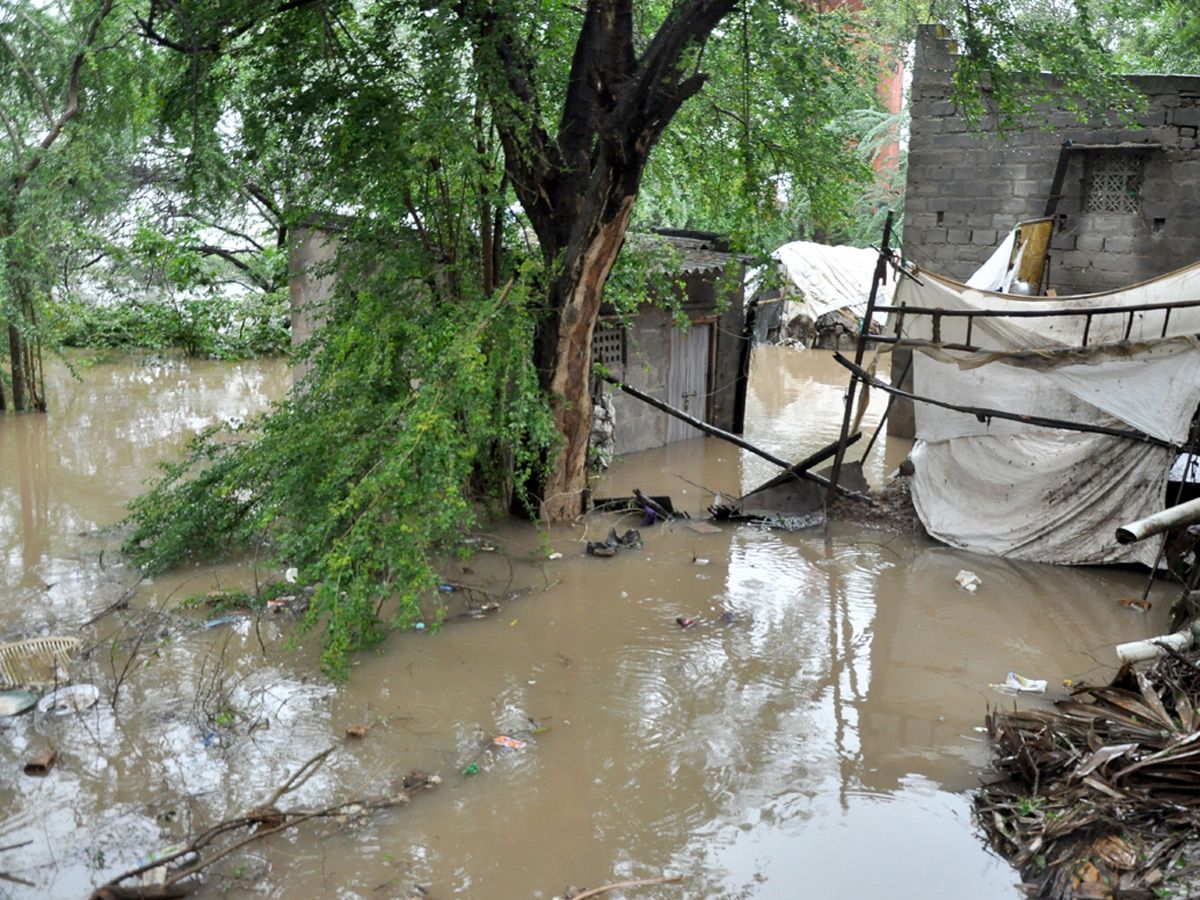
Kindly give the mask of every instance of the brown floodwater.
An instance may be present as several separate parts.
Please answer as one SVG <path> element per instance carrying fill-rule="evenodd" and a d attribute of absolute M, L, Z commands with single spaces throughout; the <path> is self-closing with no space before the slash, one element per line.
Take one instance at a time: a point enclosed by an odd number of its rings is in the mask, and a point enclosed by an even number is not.
<path fill-rule="evenodd" d="M 987 850 L 970 822 L 970 790 L 989 775 L 982 724 L 989 705 L 1039 706 L 1062 694 L 1062 679 L 1102 681 L 1114 672 L 1114 644 L 1164 632 L 1175 588 L 1155 583 L 1150 613 L 1138 616 L 1116 602 L 1145 589 L 1144 572 L 1017 563 L 956 551 L 913 536 L 835 522 L 816 535 L 721 522 L 719 533 L 697 533 L 686 519 L 644 527 L 637 518 L 604 513 L 542 534 L 526 523 L 504 522 L 481 531 L 473 555 L 444 564 L 449 614 L 462 599 L 499 601 L 499 611 L 392 635 L 380 652 L 359 655 L 350 682 L 333 686 L 317 675 L 311 638 L 289 647 L 294 622 L 285 612 L 204 627 L 205 612 L 174 608 L 189 595 L 283 578 L 251 559 L 184 569 L 142 583 L 119 559 L 120 534 L 107 530 L 162 459 L 205 425 L 251 416 L 288 388 L 283 364 L 124 359 L 89 366 L 79 382 L 53 368 L 49 415 L 0 418 L 0 641 L 73 635 L 85 648 L 71 675 L 99 689 L 99 702 L 81 714 L 23 714 L 0 721 L 0 898 L 77 898 L 152 852 L 264 802 L 314 755 L 333 749 L 315 773 L 277 803 L 284 808 L 314 808 L 377 794 L 414 767 L 439 776 L 441 784 L 403 807 L 348 821 L 322 820 L 264 840 L 215 864 L 197 897 L 553 898 L 567 888 L 676 875 L 683 881 L 606 895 L 682 900 L 796 897 L 1017 898 L 1017 873 Z M 766 347 L 758 351 L 747 408 L 747 439 L 779 456 L 798 459 L 837 437 L 846 377 L 827 354 Z M 721 441 L 705 437 L 622 458 L 598 481 L 597 495 L 663 494 L 698 521 L 714 498 L 740 495 L 775 473 L 771 464 Z M 597 559 L 583 549 L 613 529 L 641 528 L 645 548 Z M 863 469 L 877 487 L 908 451 L 903 442 L 881 440 Z M 1049 694 L 1009 698 L 990 689 L 1011 671 L 1050 682 Z M 48 742 L 59 756 L 45 777 L 23 775 L 24 762 Z M 974 595 L 954 581 L 964 568 L 982 579 Z M 874 396 L 863 427 L 870 435 L 885 403 Z M 128 607 L 94 619 L 134 587 Z M 491 742 L 500 734 L 524 743 L 513 750 Z M 367 726 L 361 740 L 344 735 L 351 725 Z"/>

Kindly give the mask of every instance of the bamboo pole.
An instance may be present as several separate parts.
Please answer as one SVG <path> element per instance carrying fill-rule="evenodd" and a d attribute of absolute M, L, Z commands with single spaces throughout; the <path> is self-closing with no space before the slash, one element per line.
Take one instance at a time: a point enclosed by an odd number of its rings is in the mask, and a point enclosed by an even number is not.
<path fill-rule="evenodd" d="M 759 448 L 739 437 L 702 421 L 636 389 L 624 384 L 611 376 L 604 376 L 604 380 L 619 388 L 624 392 L 689 424 L 701 431 L 732 443 L 757 455 L 785 469 L 791 469 L 793 464 Z M 865 495 L 840 486 L 837 490 L 842 494 L 873 506 L 875 502 Z M 829 480 L 813 472 L 805 471 L 796 474 L 827 487 L 831 484 Z"/>
<path fill-rule="evenodd" d="M 833 456 L 836 452 L 839 442 L 835 441 L 807 457 L 803 460 L 789 467 L 783 472 L 757 487 L 746 496 L 774 487 L 792 478 L 803 477 L 804 473 Z M 863 437 L 861 432 L 855 432 L 847 441 L 847 446 L 851 446 Z"/>
<path fill-rule="evenodd" d="M 873 318 L 879 286 L 885 278 L 887 262 L 890 256 L 889 245 L 893 221 L 893 212 L 889 210 L 885 223 L 881 248 L 878 257 L 866 308 L 861 324 L 855 354 L 855 365 L 861 369 L 871 322 Z M 839 442 L 832 469 L 826 503 L 830 505 L 834 502 L 850 429 L 857 380 L 853 375 L 847 391 L 844 416 Z"/>

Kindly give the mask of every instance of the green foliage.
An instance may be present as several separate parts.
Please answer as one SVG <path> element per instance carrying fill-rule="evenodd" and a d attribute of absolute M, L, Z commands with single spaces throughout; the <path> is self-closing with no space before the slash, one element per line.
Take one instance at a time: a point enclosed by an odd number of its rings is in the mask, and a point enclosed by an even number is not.
<path fill-rule="evenodd" d="M 421 593 L 437 587 L 430 555 L 451 544 L 474 522 L 482 502 L 519 487 L 551 442 L 552 429 L 530 361 L 531 326 L 525 285 L 517 283 L 493 296 L 463 297 L 459 303 L 436 302 L 425 284 L 392 271 L 365 271 L 366 264 L 352 272 L 355 287 L 333 305 L 312 359 L 314 370 L 290 399 L 256 424 L 233 433 L 209 431 L 193 440 L 183 461 L 166 464 L 163 477 L 131 505 L 131 532 L 125 548 L 147 572 L 158 572 L 187 558 L 217 556 L 231 546 L 267 541 L 278 560 L 299 567 L 304 581 L 317 585 L 305 627 L 324 626 L 323 665 L 328 673 L 344 676 L 349 652 L 380 641 L 389 625 L 401 625 L 415 615 Z M 507 456 L 513 460 L 511 470 L 498 462 Z M 356 263 L 345 259 L 347 279 Z"/>
<path fill-rule="evenodd" d="M 1053 102 L 1056 107 L 1085 116 L 1092 110 L 1133 110 L 1137 104 L 1136 93 L 1114 72 L 1116 60 L 1095 23 L 1092 0 L 1024 0 L 1019 4 L 1001 0 L 962 0 L 952 29 L 961 53 L 954 80 L 953 97 L 970 120 L 981 121 L 986 115 L 1003 131 L 1021 126 L 1022 118 L 1044 102 Z"/>
<path fill-rule="evenodd" d="M 0 135 L 0 239 L 4 263 L 0 271 L 0 322 L 16 328 L 27 351 L 37 356 L 42 345 L 54 346 L 53 334 L 46 326 L 63 282 L 86 258 L 93 258 L 102 221 L 126 203 L 132 186 L 126 168 L 153 120 L 154 81 L 160 70 L 139 42 L 129 39 L 125 8 L 103 0 L 73 0 L 52 4 L 27 1 L 7 4 L 0 18 L 4 52 L 0 52 L 0 93 L 4 127 Z"/>
<path fill-rule="evenodd" d="M 262 294 L 251 294 L 235 297 L 187 297 L 155 302 L 144 300 L 96 303 L 73 299 L 56 307 L 48 329 L 58 343 L 66 347 L 131 350 L 135 349 L 158 350 L 181 348 L 190 355 L 221 359 L 242 359 L 286 354 L 290 346 L 288 297 L 283 291 Z"/>
<path fill-rule="evenodd" d="M 1092 0 L 1097 32 L 1110 36 L 1106 42 L 1117 60 L 1121 71 L 1184 74 L 1200 74 L 1200 7 L 1191 0 Z"/>
<path fill-rule="evenodd" d="M 769 253 L 781 244 L 807 234 L 836 239 L 852 223 L 852 209 L 872 180 L 871 161 L 855 151 L 863 139 L 861 111 L 878 109 L 877 86 L 882 71 L 870 45 L 859 37 L 854 16 L 844 12 L 822 12 L 807 4 L 799 8 L 753 2 L 727 20 L 706 48 L 705 67 L 713 74 L 703 93 L 677 115 L 674 126 L 654 150 L 635 214 L 640 224 L 719 231 L 747 252 Z"/>

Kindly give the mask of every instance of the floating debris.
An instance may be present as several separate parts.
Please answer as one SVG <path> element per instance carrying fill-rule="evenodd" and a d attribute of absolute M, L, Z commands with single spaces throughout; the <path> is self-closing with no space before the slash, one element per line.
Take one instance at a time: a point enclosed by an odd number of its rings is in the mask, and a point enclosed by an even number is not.
<path fill-rule="evenodd" d="M 48 774 L 57 757 L 57 751 L 53 746 L 45 745 L 35 752 L 25 764 L 23 770 L 26 775 L 37 776 L 44 776 Z"/>
<path fill-rule="evenodd" d="M 1143 613 L 1148 611 L 1151 607 L 1151 603 L 1147 600 L 1138 598 L 1119 598 L 1118 603 L 1123 606 L 1134 611 Z"/>
<path fill-rule="evenodd" d="M 38 701 L 38 695 L 30 691 L 18 690 L 0 692 L 0 717 L 7 717 L 17 715 L 33 707 Z"/>
<path fill-rule="evenodd" d="M 1200 653 L 1169 650 L 1143 673 L 1127 663 L 1109 686 L 1076 686 L 1069 699 L 1055 701 L 1053 709 L 994 711 L 987 716 L 987 728 L 1001 780 L 981 788 L 974 800 L 977 821 L 993 847 L 1020 871 L 1027 895 L 1054 899 L 1110 897 L 1145 898 L 1193 895 L 1200 882 L 1200 846 L 1193 837 L 1200 828 Z"/>
<path fill-rule="evenodd" d="M 1027 678 L 1013 672 L 1009 672 L 1004 683 L 989 685 L 996 691 L 1011 695 L 1022 693 L 1045 693 L 1047 686 L 1047 681 Z"/>
<path fill-rule="evenodd" d="M 604 542 L 588 541 L 586 547 L 587 554 L 600 557 L 614 557 L 618 549 L 643 549 L 643 540 L 639 531 L 635 529 L 627 530 L 624 535 L 618 537 L 615 528 L 610 530 Z"/>
<path fill-rule="evenodd" d="M 61 684 L 62 678 L 55 678 L 55 673 L 65 670 L 69 662 L 80 646 L 80 640 L 73 637 L 48 636 L 0 645 L 0 677 L 5 687 L 16 687 L 23 684 L 31 685 L 48 684 L 58 680 Z"/>
<path fill-rule="evenodd" d="M 57 689 L 44 697 L 37 703 L 37 712 L 43 715 L 50 714 L 58 716 L 81 712 L 91 707 L 98 701 L 99 691 L 95 685 L 87 684 L 81 684 Z"/>
<path fill-rule="evenodd" d="M 981 579 L 974 573 L 967 570 L 962 570 L 955 576 L 955 581 L 965 590 L 973 594 L 982 583 Z"/>

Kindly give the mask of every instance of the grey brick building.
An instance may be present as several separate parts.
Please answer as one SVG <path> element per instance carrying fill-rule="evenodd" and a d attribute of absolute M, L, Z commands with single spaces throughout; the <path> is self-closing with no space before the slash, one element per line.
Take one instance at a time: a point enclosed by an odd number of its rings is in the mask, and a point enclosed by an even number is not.
<path fill-rule="evenodd" d="M 972 274 L 1016 223 L 1045 216 L 1061 156 L 1064 168 L 1049 262 L 1048 285 L 1060 295 L 1106 290 L 1139 282 L 1200 261 L 1200 76 L 1128 75 L 1132 86 L 1147 98 L 1133 125 L 1105 115 L 1080 123 L 1073 113 L 1047 108 L 1033 113 L 1026 129 L 999 138 L 984 121 L 977 132 L 970 131 L 950 98 L 950 80 L 956 64 L 955 43 L 941 26 L 923 26 L 919 32 L 913 74 L 903 251 L 914 263 L 964 281 Z"/>
<path fill-rule="evenodd" d="M 1109 290 L 1135 284 L 1200 261 L 1200 76 L 1130 75 L 1127 80 L 1145 99 L 1145 106 L 1128 122 L 1114 114 L 1098 114 L 1081 123 L 1074 112 L 1043 106 L 1030 115 L 1023 129 L 1000 135 L 988 120 L 971 129 L 950 97 L 952 76 L 957 63 L 956 43 L 942 26 L 928 25 L 919 29 L 912 75 L 910 133 L 902 253 L 919 266 L 965 282 L 1017 224 L 1045 217 L 1052 205 L 1056 216 L 1044 286 L 1060 296 Z M 908 438 L 913 435 L 912 404 L 902 401 L 893 407 L 888 433 Z M 896 351 L 893 361 L 893 379 L 905 369 L 909 352 Z"/>

